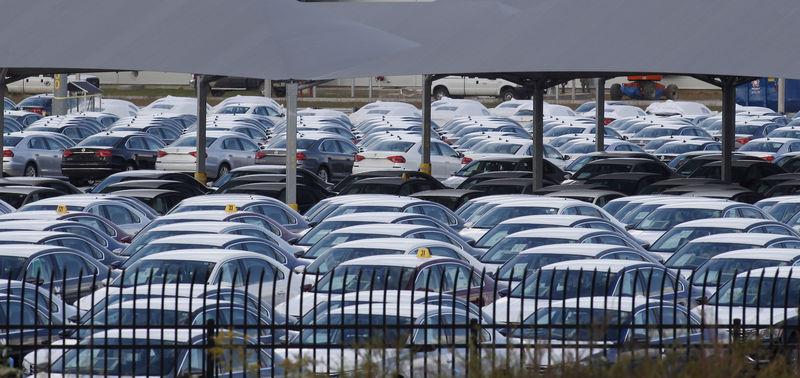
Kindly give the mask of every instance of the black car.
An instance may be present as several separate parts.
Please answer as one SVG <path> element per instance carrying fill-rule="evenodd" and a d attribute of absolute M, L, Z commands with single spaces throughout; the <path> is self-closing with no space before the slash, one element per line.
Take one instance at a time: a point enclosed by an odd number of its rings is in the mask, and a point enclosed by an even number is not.
<path fill-rule="evenodd" d="M 157 152 L 165 146 L 162 141 L 148 134 L 139 132 L 123 132 L 121 133 L 110 133 L 89 137 L 77 145 L 64 151 L 61 165 L 63 174 L 73 181 L 79 182 L 90 179 L 101 179 L 118 172 L 139 169 L 154 169 Z"/>
<path fill-rule="evenodd" d="M 29 203 L 37 201 L 41 199 L 60 196 L 66 193 L 50 188 L 31 186 L 0 186 L 0 200 L 1 200 L 16 208 L 19 208 Z"/>
<path fill-rule="evenodd" d="M 756 160 L 733 160 L 731 165 L 732 175 L 732 181 L 741 185 L 749 189 L 755 189 L 760 179 L 769 176 L 783 173 L 787 173 L 783 169 L 762 159 Z M 708 163 L 697 169 L 693 172 L 690 178 L 704 178 L 721 179 L 722 161 Z"/>
<path fill-rule="evenodd" d="M 0 186 L 35 186 L 49 188 L 57 190 L 66 194 L 83 194 L 84 192 L 73 185 L 57 178 L 37 177 L 5 177 L 0 180 Z"/>
<path fill-rule="evenodd" d="M 340 192 L 353 183 L 362 179 L 378 177 L 396 177 L 419 178 L 423 179 L 429 182 L 432 189 L 447 189 L 447 187 L 432 176 L 422 172 L 417 171 L 397 170 L 386 170 L 384 171 L 371 171 L 352 174 L 341 181 L 331 189 L 335 192 Z"/>
<path fill-rule="evenodd" d="M 286 173 L 264 173 L 262 174 L 253 174 L 236 177 L 228 180 L 217 188 L 217 192 L 223 193 L 237 186 L 253 183 L 286 183 Z M 330 191 L 328 185 L 322 185 L 320 181 L 314 177 L 308 176 L 299 172 L 296 176 L 296 183 L 316 188 L 327 193 L 331 196 L 337 194 Z"/>
<path fill-rule="evenodd" d="M 135 189 L 156 189 L 176 191 L 188 197 L 206 194 L 206 191 L 179 181 L 171 180 L 159 180 L 155 179 L 151 180 L 129 180 L 111 184 L 102 189 L 99 193 L 110 193 L 124 190 Z"/>
<path fill-rule="evenodd" d="M 91 191 L 93 193 L 103 193 L 104 188 L 112 184 L 126 181 L 145 180 L 166 180 L 177 181 L 203 192 L 206 193 L 210 192 L 211 190 L 199 182 L 190 175 L 182 172 L 159 171 L 155 170 L 137 170 L 135 171 L 126 171 L 113 174 L 108 177 L 94 187 Z"/>
<path fill-rule="evenodd" d="M 135 198 L 145 203 L 161 215 L 165 214 L 177 204 L 190 196 L 174 190 L 154 189 L 127 189 L 114 192 L 115 195 L 127 196 Z"/>
<path fill-rule="evenodd" d="M 457 209 L 466 202 L 472 199 L 486 195 L 485 192 L 475 190 L 457 189 L 438 189 L 434 190 L 421 191 L 413 194 L 410 196 L 413 197 L 438 203 L 443 205 L 455 211 Z"/>
<path fill-rule="evenodd" d="M 653 183 L 664 180 L 664 176 L 658 173 L 640 172 L 626 172 L 624 173 L 614 173 L 599 175 L 586 181 L 586 184 L 594 184 L 601 185 L 611 190 L 623 193 L 627 195 L 632 195 L 637 194 Z"/>
<path fill-rule="evenodd" d="M 219 188 L 231 180 L 238 177 L 257 174 L 285 174 L 285 165 L 251 165 L 233 169 L 229 173 L 218 179 L 214 182 L 214 186 Z M 299 167 L 295 170 L 298 176 L 303 176 L 306 183 L 320 188 L 329 189 L 333 185 L 319 178 L 315 173 Z"/>
<path fill-rule="evenodd" d="M 457 189 L 472 189 L 477 190 L 475 186 L 489 180 L 504 179 L 527 179 L 525 180 L 516 180 L 519 181 L 532 181 L 532 175 L 531 171 L 497 171 L 493 172 L 489 172 L 477 174 L 472 176 L 460 184 Z M 558 181 L 553 181 L 544 176 L 543 181 L 543 186 L 557 185 Z"/>
<path fill-rule="evenodd" d="M 715 154 L 706 154 L 686 159 L 683 163 L 676 168 L 676 172 L 681 175 L 689 176 L 697 169 L 708 163 L 714 162 L 718 162 L 722 160 L 722 155 L 714 153 Z M 735 160 L 741 160 L 762 161 L 764 160 L 758 157 L 739 154 L 733 154 L 732 159 Z"/>
<path fill-rule="evenodd" d="M 607 159 L 602 159 L 589 162 L 571 176 L 571 182 L 583 182 L 600 175 L 615 173 L 620 173 L 641 172 L 661 175 L 664 178 L 670 178 L 676 175 L 665 163 L 659 161 L 643 158 L 609 158 Z"/>
<path fill-rule="evenodd" d="M 466 177 L 471 177 L 475 175 L 488 172 L 507 171 L 523 171 L 532 172 L 532 158 L 528 156 L 519 158 L 484 158 L 472 161 L 467 164 L 454 174 L 455 176 Z M 564 171 L 559 168 L 547 159 L 543 159 L 543 176 L 554 182 L 561 182 L 564 178 Z"/>
<path fill-rule="evenodd" d="M 339 195 L 356 194 L 385 194 L 406 196 L 423 191 L 428 191 L 433 189 L 430 183 L 424 179 L 416 178 L 411 178 L 405 179 L 401 177 L 376 177 L 360 180 L 353 183 L 339 192 Z"/>

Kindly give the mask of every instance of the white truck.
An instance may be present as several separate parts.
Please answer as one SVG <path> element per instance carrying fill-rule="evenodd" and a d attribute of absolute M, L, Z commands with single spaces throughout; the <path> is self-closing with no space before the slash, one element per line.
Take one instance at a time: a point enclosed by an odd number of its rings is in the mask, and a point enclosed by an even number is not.
<path fill-rule="evenodd" d="M 8 92 L 11 93 L 33 94 L 46 93 L 52 93 L 53 91 L 54 80 L 52 75 L 40 75 L 29 77 L 7 84 Z M 99 88 L 100 84 L 97 76 L 85 74 L 81 74 L 79 80 L 86 81 Z M 76 75 L 68 75 L 68 81 L 77 81 Z"/>
<path fill-rule="evenodd" d="M 459 76 L 448 76 L 432 82 L 432 96 L 435 100 L 439 100 L 443 97 L 484 96 L 490 96 L 499 97 L 501 100 L 506 101 L 516 98 L 522 99 L 530 97 L 531 94 L 529 90 L 511 82 L 501 79 L 489 79 Z"/>

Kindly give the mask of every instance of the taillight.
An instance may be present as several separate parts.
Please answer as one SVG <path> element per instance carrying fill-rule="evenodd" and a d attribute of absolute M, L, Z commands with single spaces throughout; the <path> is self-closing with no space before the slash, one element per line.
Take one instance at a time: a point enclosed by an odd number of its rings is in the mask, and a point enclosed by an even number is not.
<path fill-rule="evenodd" d="M 355 155 L 354 160 L 356 162 L 357 162 L 361 161 L 365 159 L 365 157 L 361 155 Z"/>
<path fill-rule="evenodd" d="M 267 156 L 267 154 L 263 152 L 258 152 L 255 154 L 255 158 L 257 159 L 261 159 Z"/>
<path fill-rule="evenodd" d="M 66 150 L 62 152 L 62 157 L 65 158 L 66 158 L 72 155 L 73 153 L 72 151 Z"/>
<path fill-rule="evenodd" d="M 776 158 L 773 156 L 766 156 L 762 158 L 768 162 L 771 162 Z"/>
<path fill-rule="evenodd" d="M 452 145 L 452 141 L 446 140 L 444 142 L 449 145 Z"/>
<path fill-rule="evenodd" d="M 391 157 L 387 157 L 387 159 L 394 163 L 406 163 L 406 161 L 404 157 L 402 156 L 389 156 Z"/>
<path fill-rule="evenodd" d="M 741 139 L 736 139 L 736 143 L 737 142 L 741 144 L 745 144 L 747 143 L 752 139 L 748 138 L 739 138 Z"/>
<path fill-rule="evenodd" d="M 189 152 L 190 155 L 196 158 L 197 156 L 197 152 L 195 151 L 191 151 L 193 152 Z M 203 155 L 207 158 L 208 156 L 207 153 Z"/>
<path fill-rule="evenodd" d="M 35 108 L 31 108 L 33 109 L 24 109 L 26 110 L 35 113 L 39 114 L 43 114 L 43 110 L 41 109 Z"/>
<path fill-rule="evenodd" d="M 113 153 L 109 150 L 98 150 L 100 151 L 95 151 L 95 154 L 100 157 L 112 157 L 113 155 Z"/>
<path fill-rule="evenodd" d="M 14 155 L 13 151 L 8 150 L 4 150 L 3 153 L 3 157 L 14 157 Z"/>
<path fill-rule="evenodd" d="M 461 164 L 467 164 L 473 161 L 474 160 L 468 157 L 463 157 L 461 160 Z"/>
<path fill-rule="evenodd" d="M 157 157 L 160 158 L 161 158 L 167 155 L 168 153 L 165 151 L 158 151 L 157 153 Z"/>
<path fill-rule="evenodd" d="M 605 124 L 603 125 L 608 125 L 610 123 L 614 121 L 614 119 L 604 119 L 603 123 Z"/>
<path fill-rule="evenodd" d="M 296 160 L 300 161 L 301 160 L 306 160 L 306 156 L 302 153 L 297 153 L 296 156 Z"/>

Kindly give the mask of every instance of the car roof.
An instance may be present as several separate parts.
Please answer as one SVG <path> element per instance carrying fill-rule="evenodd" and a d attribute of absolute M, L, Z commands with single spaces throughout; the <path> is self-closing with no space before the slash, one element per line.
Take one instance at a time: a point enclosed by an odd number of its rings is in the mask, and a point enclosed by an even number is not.
<path fill-rule="evenodd" d="M 741 282 L 738 278 L 750 277 L 750 279 L 755 279 L 760 277 L 771 278 L 785 278 L 800 279 L 800 267 L 784 266 L 782 267 L 771 267 L 754 269 L 747 272 L 744 272 L 737 275 L 737 280 Z"/>
<path fill-rule="evenodd" d="M 172 243 L 181 244 L 197 244 L 220 247 L 228 243 L 238 241 L 245 241 L 262 240 L 251 236 L 227 234 L 205 234 L 200 233 L 196 234 L 189 234 L 169 236 L 150 241 L 147 245 L 160 244 L 168 244 Z"/>
<path fill-rule="evenodd" d="M 784 235 L 757 233 L 724 233 L 722 234 L 710 235 L 697 238 L 687 243 L 687 244 L 698 243 L 731 243 L 757 245 L 764 245 L 773 241 L 786 239 L 789 240 L 796 240 L 800 241 L 798 238 Z"/>
<path fill-rule="evenodd" d="M 47 187 L 34 186 L 18 185 L 11 185 L 7 186 L 0 186 L 0 193 L 8 193 L 23 194 L 27 194 L 40 191 L 49 191 L 58 193 L 62 193 L 59 190 Z"/>
<path fill-rule="evenodd" d="M 382 238 L 374 238 L 351 241 L 339 244 L 329 249 L 328 251 L 339 248 L 384 249 L 402 250 L 406 252 L 419 248 L 431 246 L 442 246 L 452 248 L 459 248 L 450 244 L 433 240 L 409 238 L 384 237 Z"/>
<path fill-rule="evenodd" d="M 634 297 L 613 296 L 595 297 L 585 297 L 571 298 L 564 300 L 552 301 L 548 307 L 552 309 L 561 308 L 603 309 L 611 311 L 620 311 L 631 312 L 640 307 L 645 306 L 656 306 L 661 304 L 660 300 L 640 296 Z M 665 301 L 664 304 L 672 304 L 672 301 Z"/>
<path fill-rule="evenodd" d="M 28 242 L 35 243 L 46 238 L 54 236 L 71 236 L 75 237 L 77 235 L 70 233 L 63 232 L 43 231 L 2 231 L 0 234 L 0 240 L 10 241 L 9 240 L 24 242 Z"/>
<path fill-rule="evenodd" d="M 676 209 L 685 208 L 702 209 L 723 210 L 731 206 L 738 205 L 747 205 L 739 202 L 724 200 L 717 200 L 701 198 L 703 199 L 700 201 L 685 202 L 673 204 L 668 204 L 661 207 L 657 210 L 668 209 Z"/>
<path fill-rule="evenodd" d="M 726 218 L 724 222 L 720 222 L 720 220 L 716 218 L 708 218 L 706 219 L 701 219 L 684 222 L 674 226 L 674 228 L 681 227 L 687 227 L 691 228 L 696 227 L 720 227 L 741 229 L 745 229 L 751 226 L 763 223 L 775 224 L 780 222 L 766 219 L 746 218 Z"/>
<path fill-rule="evenodd" d="M 588 228 L 556 227 L 548 227 L 546 228 L 541 228 L 521 231 L 507 235 L 504 239 L 513 238 L 537 238 L 544 237 L 565 239 L 574 240 L 579 240 L 588 235 L 598 233 L 602 233 L 606 234 L 610 233 L 614 234 L 614 232 L 605 230 Z"/>
<path fill-rule="evenodd" d="M 366 224 L 350 226 L 334 230 L 328 234 L 342 234 L 346 233 L 359 234 L 385 234 L 387 237 L 392 236 L 401 236 L 409 232 L 414 231 L 430 230 L 432 227 L 421 225 L 385 223 L 381 223 L 377 224 Z"/>
<path fill-rule="evenodd" d="M 559 243 L 531 248 L 519 252 L 519 255 L 526 254 L 567 254 L 574 255 L 595 256 L 601 253 L 612 250 L 633 250 L 632 248 L 624 246 L 607 244 L 595 244 L 587 243 L 583 244 L 569 243 Z"/>
<path fill-rule="evenodd" d="M 428 263 L 440 261 L 458 261 L 440 256 L 433 256 L 428 258 L 418 257 L 415 255 L 382 255 L 380 259 L 376 259 L 372 256 L 362 257 L 343 262 L 339 266 L 367 265 L 370 266 L 391 266 L 410 267 L 415 268 Z"/>
<path fill-rule="evenodd" d="M 586 220 L 597 220 L 604 221 L 604 219 L 590 216 L 576 215 L 532 215 L 528 216 L 517 217 L 505 220 L 498 224 L 547 224 L 569 226 L 579 221 Z"/>
<path fill-rule="evenodd" d="M 359 213 L 344 214 L 326 218 L 321 223 L 337 221 L 368 221 L 374 223 L 389 223 L 401 218 L 410 217 L 425 217 L 421 214 L 411 213 L 385 212 L 363 212 Z"/>
<path fill-rule="evenodd" d="M 58 246 L 31 244 L 4 244 L 0 250 L 0 255 L 4 256 L 29 257 L 37 253 L 45 251 L 60 251 L 79 252 L 69 248 Z"/>
<path fill-rule="evenodd" d="M 154 231 L 184 231 L 213 232 L 217 233 L 227 229 L 235 227 L 240 228 L 249 226 L 244 223 L 216 221 L 198 221 L 196 222 L 184 222 L 162 225 L 153 228 L 147 231 L 149 232 Z"/>
<path fill-rule="evenodd" d="M 788 262 L 799 256 L 800 256 L 800 249 L 782 248 L 752 248 L 750 249 L 736 250 L 724 253 L 711 257 L 710 260 L 729 259 L 767 260 L 781 261 Z"/>
<path fill-rule="evenodd" d="M 632 260 L 602 259 L 588 259 L 584 260 L 574 260 L 564 261 L 547 265 L 541 267 L 540 270 L 553 270 L 590 271 L 618 273 L 624 269 L 640 265 L 647 267 L 658 265 L 652 263 Z"/>
<path fill-rule="evenodd" d="M 223 253 L 218 249 L 211 249 L 206 248 L 202 249 L 188 249 L 155 253 L 141 258 L 139 261 L 156 260 L 169 260 L 192 261 L 196 261 L 218 263 L 231 259 L 236 258 L 254 257 L 261 258 L 266 256 L 261 254 L 252 252 L 231 250 L 227 250 Z"/>

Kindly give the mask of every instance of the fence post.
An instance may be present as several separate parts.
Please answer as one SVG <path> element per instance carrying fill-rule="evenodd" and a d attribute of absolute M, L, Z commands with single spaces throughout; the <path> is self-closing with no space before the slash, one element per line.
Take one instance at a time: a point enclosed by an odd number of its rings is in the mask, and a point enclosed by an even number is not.
<path fill-rule="evenodd" d="M 214 319 L 209 319 L 206 323 L 205 335 L 206 347 L 205 355 L 206 357 L 206 367 L 204 375 L 206 377 L 211 377 L 215 376 L 216 368 L 215 363 L 215 359 L 212 353 L 211 354 L 211 350 L 215 345 L 214 336 L 216 335 L 215 328 L 215 323 Z"/>
<path fill-rule="evenodd" d="M 733 320 L 733 328 L 732 333 L 733 343 L 738 345 L 741 341 L 741 330 L 742 332 L 741 323 L 741 319 L 738 319 L 738 318 Z"/>
<path fill-rule="evenodd" d="M 469 360 L 472 361 L 472 366 L 479 367 L 481 363 L 479 363 L 481 356 L 479 351 L 479 347 L 480 341 L 479 339 L 481 330 L 480 329 L 480 325 L 478 319 L 472 317 L 469 322 L 470 327 Z M 481 376 L 481 372 L 473 372 L 472 376 Z"/>

